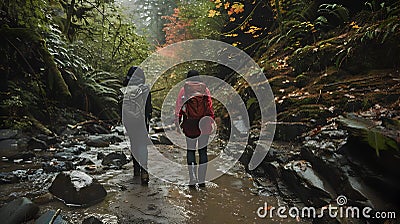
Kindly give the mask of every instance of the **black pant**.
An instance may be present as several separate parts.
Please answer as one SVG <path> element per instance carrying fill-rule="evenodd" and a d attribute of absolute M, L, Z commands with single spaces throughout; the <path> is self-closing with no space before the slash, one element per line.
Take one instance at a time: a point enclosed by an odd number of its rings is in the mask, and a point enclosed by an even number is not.
<path fill-rule="evenodd" d="M 198 179 L 199 183 L 204 183 L 205 181 L 207 166 L 208 159 L 207 154 L 207 146 L 209 138 L 209 135 L 202 135 L 197 138 L 192 138 L 186 137 L 187 149 L 187 163 L 189 166 L 189 173 L 191 181 L 193 181 L 193 177 L 197 176 L 196 175 L 197 169 L 196 156 L 195 154 L 196 150 L 196 146 L 197 144 L 199 155 L 199 164 L 200 164 L 198 168 Z"/>

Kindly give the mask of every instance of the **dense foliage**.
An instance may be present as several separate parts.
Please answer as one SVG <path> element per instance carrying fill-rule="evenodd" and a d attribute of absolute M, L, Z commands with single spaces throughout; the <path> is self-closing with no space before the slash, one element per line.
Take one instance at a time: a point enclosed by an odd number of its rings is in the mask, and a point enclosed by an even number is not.
<path fill-rule="evenodd" d="M 222 40 L 247 52 L 260 64 L 269 79 L 284 74 L 301 81 L 311 73 L 318 74 L 322 71 L 340 69 L 356 74 L 370 69 L 394 68 L 399 66 L 400 2 L 393 0 L 358 0 L 354 1 L 332 0 L 241 0 L 178 0 L 170 2 L 163 0 L 129 1 L 117 1 L 83 0 L 40 0 L 22 1 L 5 0 L 0 3 L 0 71 L 4 78 L 1 84 L 1 115 L 6 126 L 23 126 L 36 119 L 50 124 L 57 113 L 57 108 L 71 107 L 92 113 L 105 119 L 118 120 L 118 97 L 121 81 L 129 66 L 138 64 L 149 55 L 149 49 L 154 49 L 147 41 L 158 44 L 155 48 L 189 39 L 204 38 Z M 257 111 L 257 103 L 251 91 L 236 75 L 222 67 L 206 63 L 192 63 L 171 69 L 155 87 L 155 105 L 159 106 L 169 87 L 181 80 L 189 67 L 198 69 L 204 73 L 224 78 L 239 90 L 251 111 Z M 147 37 L 139 36 L 133 22 L 143 21 L 138 26 L 149 31 Z M 257 120 L 257 113 L 252 113 L 252 120 Z"/>
<path fill-rule="evenodd" d="M 80 109 L 105 119 L 118 120 L 119 116 L 118 95 L 122 80 L 129 66 L 140 63 L 148 54 L 149 46 L 144 38 L 135 34 L 135 27 L 121 14 L 121 10 L 112 2 L 93 0 L 69 1 L 33 0 L 31 1 L 1 1 L 0 6 L 1 17 L 0 22 L 1 43 L 0 54 L 0 71 L 3 76 L 1 88 L 1 116 L 5 126 L 29 127 L 33 120 L 39 120 L 49 124 L 53 122 L 59 108 L 71 107 Z"/>

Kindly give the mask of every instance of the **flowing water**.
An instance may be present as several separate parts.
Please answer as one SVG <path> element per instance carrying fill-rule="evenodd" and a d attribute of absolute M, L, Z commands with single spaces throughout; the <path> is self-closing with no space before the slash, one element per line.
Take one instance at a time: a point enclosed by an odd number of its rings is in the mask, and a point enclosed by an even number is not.
<path fill-rule="evenodd" d="M 151 175 L 149 186 L 141 186 L 139 178 L 133 176 L 132 161 L 119 169 L 93 171 L 89 174 L 99 180 L 107 190 L 108 196 L 101 202 L 86 208 L 65 206 L 61 201 L 52 199 L 50 194 L 46 190 L 55 174 L 38 173 L 36 178 L 32 176 L 21 183 L 1 185 L 1 198 L 3 202 L 19 196 L 26 196 L 32 199 L 40 205 L 41 213 L 50 209 L 61 209 L 61 213 L 65 218 L 73 223 L 80 223 L 85 217 L 94 216 L 106 223 L 241 223 L 310 223 L 310 220 L 298 220 L 291 218 L 284 219 L 273 217 L 262 218 L 258 217 L 256 211 L 266 203 L 270 206 L 286 205 L 275 192 L 265 193 L 255 185 L 251 176 L 245 172 L 244 167 L 238 163 L 231 168 L 227 173 L 214 180 L 207 182 L 206 187 L 193 189 L 183 185 L 178 185 L 166 182 Z M 94 148 L 79 155 L 79 157 L 90 158 L 99 167 L 102 161 L 96 158 L 98 152 L 109 153 L 115 151 L 122 151 L 129 156 L 128 143 L 125 141 L 107 148 Z M 185 161 L 185 151 L 168 145 L 158 145 L 159 150 L 167 157 L 174 158 L 179 162 Z M 215 140 L 209 148 L 209 159 L 219 156 L 221 149 Z M 148 163 L 156 170 L 166 169 L 160 163 Z M 185 181 L 177 176 L 177 182 Z M 173 172 L 173 167 L 166 172 Z M 84 166 L 77 168 L 84 170 Z"/>

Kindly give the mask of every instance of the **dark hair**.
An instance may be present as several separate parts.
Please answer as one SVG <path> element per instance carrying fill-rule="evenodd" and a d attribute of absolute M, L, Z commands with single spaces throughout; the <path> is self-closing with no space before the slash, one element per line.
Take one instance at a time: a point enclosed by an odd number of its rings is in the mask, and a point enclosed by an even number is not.
<path fill-rule="evenodd" d="M 188 71 L 188 72 L 186 76 L 187 78 L 191 78 L 189 79 L 195 81 L 200 81 L 199 72 L 196 70 L 192 70 Z"/>
<path fill-rule="evenodd" d="M 145 77 L 144 73 L 142 69 L 136 66 L 133 66 L 129 69 L 123 84 L 125 86 L 127 86 L 130 80 L 132 79 L 132 84 L 141 84 L 145 83 Z M 135 75 L 134 76 L 134 77 L 131 76 Z"/>

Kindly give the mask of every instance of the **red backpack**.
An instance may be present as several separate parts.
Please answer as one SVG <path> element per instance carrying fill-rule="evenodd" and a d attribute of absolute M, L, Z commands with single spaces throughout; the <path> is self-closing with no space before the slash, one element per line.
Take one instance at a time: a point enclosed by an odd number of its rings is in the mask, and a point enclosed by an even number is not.
<path fill-rule="evenodd" d="M 193 81 L 189 81 L 185 83 L 184 87 L 185 95 L 185 99 L 189 99 L 184 103 L 183 108 L 183 110 L 186 116 L 186 118 L 191 119 L 200 119 L 205 116 L 209 115 L 208 106 L 208 100 L 209 96 L 207 94 L 206 90 L 206 86 L 204 83 L 200 82 Z"/>

